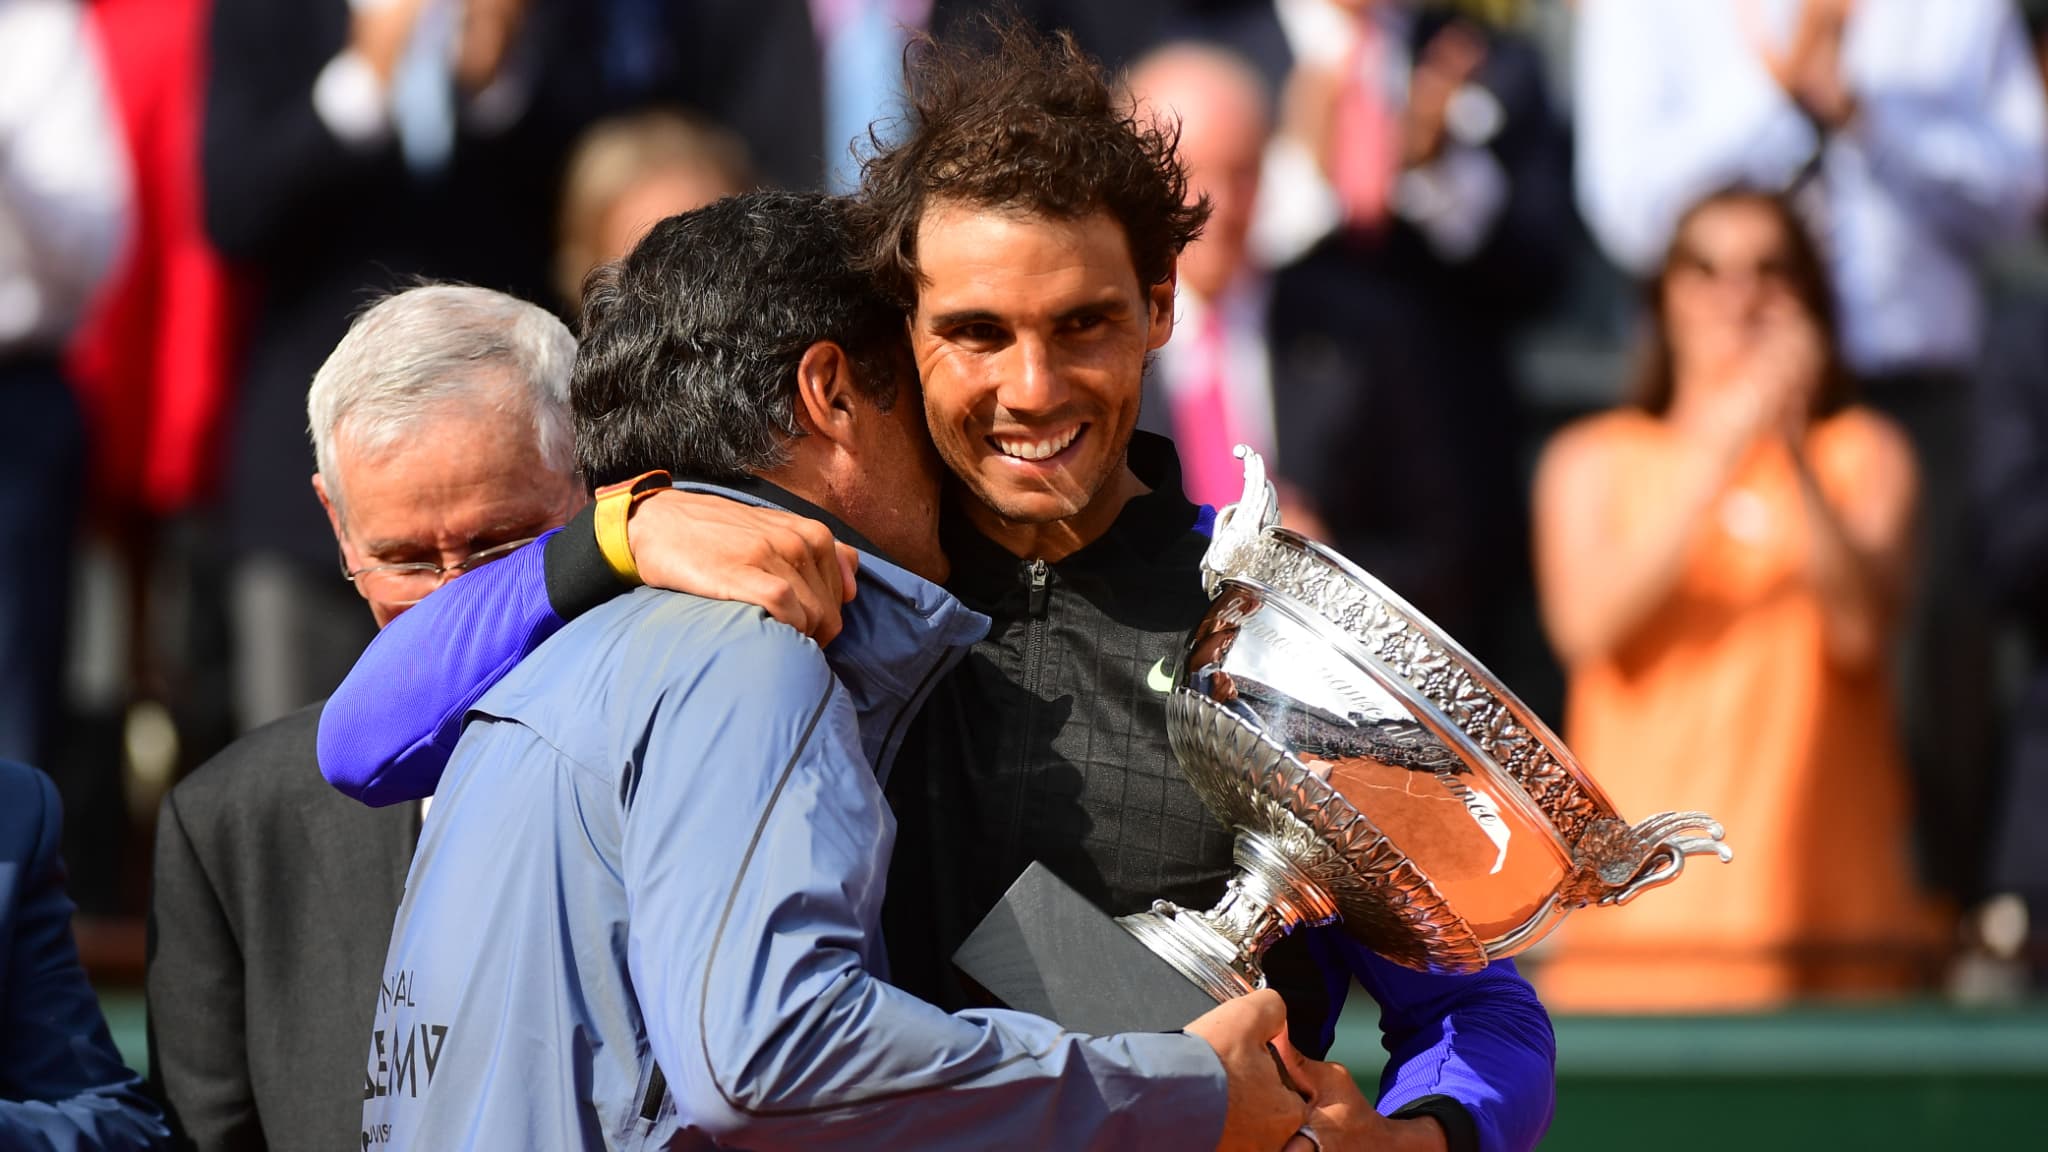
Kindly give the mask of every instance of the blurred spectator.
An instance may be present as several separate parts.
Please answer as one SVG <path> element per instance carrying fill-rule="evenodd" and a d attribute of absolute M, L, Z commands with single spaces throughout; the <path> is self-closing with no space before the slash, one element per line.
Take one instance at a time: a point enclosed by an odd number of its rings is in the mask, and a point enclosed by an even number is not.
<path fill-rule="evenodd" d="M 1114 4 L 1091 0 L 807 0 L 810 28 L 815 37 L 823 148 L 823 187 L 838 193 L 852 192 L 858 177 L 855 153 L 866 148 L 871 126 L 885 144 L 900 106 L 903 50 L 913 35 L 926 32 L 949 39 L 975 36 L 980 30 L 968 26 L 975 20 L 997 10 L 1013 12 L 1041 31 L 1070 30 L 1083 48 L 1115 70 L 1159 40 L 1172 13 L 1188 0 L 1119 0 Z"/>
<path fill-rule="evenodd" d="M 92 495 L 103 511 L 160 515 L 182 512 L 216 494 L 220 443 L 237 339 L 232 283 L 204 233 L 199 154 L 204 48 L 210 0 L 97 0 L 89 6 L 133 176 L 133 223 L 123 255 L 71 350 L 69 365 L 86 402 L 93 464 Z"/>
<path fill-rule="evenodd" d="M 2006 652 L 2019 658 L 2001 663 L 2002 700 L 2008 705 L 2004 770 L 1991 808 L 1996 815 L 1988 850 L 1987 891 L 1995 895 L 1978 912 L 1976 941 L 1991 957 L 2016 964 L 2009 970 L 2038 989 L 2048 989 L 2048 844 L 2038 831 L 2048 812 L 2048 216 L 2037 220 L 2032 244 L 2002 251 L 1993 263 L 1998 298 L 1988 329 L 1974 412 L 1976 423 L 1971 454 L 1989 589 L 2009 636 Z M 2048 0 L 2026 0 L 2021 7 L 2037 65 L 2048 78 Z"/>
<path fill-rule="evenodd" d="M 11 431 L 0 454 L 0 757 L 46 761 L 58 705 L 84 452 L 79 410 L 58 358 L 118 255 L 130 208 L 129 178 L 101 64 L 87 31 L 83 7 L 69 0 L 0 0 L 0 403 Z"/>
<path fill-rule="evenodd" d="M 1341 541 L 1361 517 L 1386 514 L 1385 488 L 1368 487 L 1353 467 L 1368 452 L 1414 452 L 1416 459 L 1386 466 L 1401 486 L 1428 485 L 1429 613 L 1486 659 L 1496 651 L 1504 610 L 1526 586 L 1523 503 L 1516 462 L 1521 416 L 1508 355 L 1509 337 L 1549 301 L 1571 235 L 1566 136 L 1552 112 L 1538 54 L 1528 42 L 1443 8 L 1390 0 L 1257 0 L 1189 14 L 1186 25 L 1247 55 L 1263 77 L 1271 105 L 1281 109 L 1279 137 L 1268 151 L 1251 243 L 1254 254 L 1294 290 L 1293 301 L 1339 302 L 1358 338 L 1340 352 L 1318 337 L 1299 349 L 1306 365 L 1350 359 L 1335 375 L 1389 395 L 1388 403 L 1428 404 L 1452 419 L 1443 438 L 1421 445 L 1395 443 L 1401 435 L 1361 420 L 1321 431 L 1335 455 L 1324 472 L 1298 457 L 1287 468 Z"/>
<path fill-rule="evenodd" d="M 555 183 L 572 134 L 603 107 L 601 22 L 567 0 L 215 0 L 204 138 L 206 226 L 221 250 L 260 275 L 239 398 L 226 515 L 236 571 L 231 585 L 238 709 L 244 726 L 266 723 L 324 694 L 337 684 L 371 633 L 353 591 L 337 578 L 334 548 L 303 480 L 314 469 L 304 434 L 306 385 L 355 312 L 378 290 L 412 276 L 467 281 L 530 299 L 549 298 Z"/>
<path fill-rule="evenodd" d="M 1269 275 L 1252 261 L 1248 238 L 1260 193 L 1261 165 L 1272 131 L 1263 83 L 1249 63 L 1223 46 L 1182 41 L 1162 47 L 1134 64 L 1128 83 L 1143 110 L 1178 122 L 1180 156 L 1189 170 L 1189 196 L 1208 196 L 1213 212 L 1200 238 L 1183 253 L 1178 266 L 1177 333 L 1147 374 L 1140 426 L 1175 438 L 1183 464 L 1183 484 L 1192 499 L 1221 507 L 1242 495 L 1243 473 L 1230 448 L 1241 441 L 1259 450 L 1280 477 L 1287 523 L 1326 540 L 1438 617 L 1455 620 L 1467 606 L 1443 595 L 1459 585 L 1455 551 L 1462 529 L 1423 502 L 1380 499 L 1456 453 L 1452 423 L 1436 392 L 1407 377 L 1380 374 L 1400 354 L 1405 337 L 1367 295 L 1336 289 L 1316 265 L 1300 265 Z"/>
<path fill-rule="evenodd" d="M 555 0 L 574 16 L 568 32 L 596 31 L 607 111 L 622 112 L 654 104 L 683 107 L 733 131 L 745 142 L 754 167 L 764 183 L 806 189 L 817 185 L 827 150 L 823 147 L 818 46 L 812 32 L 809 0 Z"/>
<path fill-rule="evenodd" d="M 1220 507 L 1237 499 L 1243 491 L 1242 468 L 1232 455 L 1232 446 L 1244 442 L 1266 456 L 1270 468 L 1279 469 L 1275 446 L 1276 396 L 1269 331 L 1275 320 L 1266 276 L 1249 262 L 1248 235 L 1258 200 L 1261 160 L 1271 136 L 1271 117 L 1259 76 L 1246 61 L 1227 49 L 1188 42 L 1167 45 L 1139 60 L 1127 78 L 1130 91 L 1143 113 L 1172 124 L 1178 133 L 1178 155 L 1187 168 L 1190 201 L 1206 197 L 1212 211 L 1199 239 L 1182 253 L 1177 270 L 1176 323 L 1183 338 L 1169 343 L 1147 377 L 1150 393 L 1141 407 L 1141 424 L 1175 439 L 1182 462 L 1184 490 L 1194 502 Z"/>
<path fill-rule="evenodd" d="M 1920 800 L 1924 863 L 1946 887 L 1972 896 L 1983 839 L 1989 760 L 1988 638 L 1968 500 L 1968 377 L 1978 351 L 1982 307 L 1977 279 L 1985 246 L 2022 235 L 2048 192 L 2048 136 L 2039 77 L 2009 0 L 1727 0 L 1587 0 L 1581 7 L 1577 53 L 1580 204 L 1611 257 L 1636 274 L 1650 272 L 1685 207 L 1715 188 L 1738 182 L 1792 193 L 1816 230 L 1832 269 L 1840 306 L 1844 355 L 1874 406 L 1899 418 L 1911 436 L 1923 471 L 1924 545 L 1904 655 L 1905 716 Z"/>
<path fill-rule="evenodd" d="M 143 1093 L 141 1079 L 124 1066 L 110 1036 L 95 994 L 77 959 L 59 849 L 60 804 L 52 783 L 33 768 L 0 759 L 0 1146 L 9 1149 L 63 1149 L 75 1152 L 138 1152 L 165 1147 L 168 1135 L 157 1107 Z M 19 29 L 0 16 L 0 32 Z"/>
<path fill-rule="evenodd" d="M 74 619 L 85 623 L 72 640 L 66 722 L 48 767 L 63 793 L 72 853 L 69 892 L 86 916 L 137 909 L 145 877 L 120 830 L 144 824 L 183 758 L 194 764 L 232 735 L 218 562 L 205 511 L 218 496 L 239 335 L 237 284 L 204 233 L 199 156 L 205 44 L 211 0 L 93 0 L 85 10 L 104 64 L 132 178 L 132 213 L 122 254 L 68 350 L 65 363 L 82 403 L 88 451 L 88 530 Z"/>
<path fill-rule="evenodd" d="M 2036 284 L 2031 293 L 2011 299 L 1997 314 L 1991 327 L 1976 406 L 1977 430 L 1973 454 L 1990 589 L 1997 607 L 2018 630 L 2027 669 L 2011 712 L 2005 775 L 1994 810 L 1998 815 L 1990 844 L 1989 891 L 2017 899 L 2003 902 L 2008 918 L 2018 912 L 2017 922 L 1984 924 L 1986 942 L 1995 954 L 2011 958 L 2031 945 L 2034 982 L 2048 988 L 2048 839 L 2040 831 L 2048 812 L 2048 284 Z"/>
<path fill-rule="evenodd" d="M 1924 975 L 1938 921 L 1910 878 L 1905 794 L 1887 669 L 1910 562 L 1916 479 L 1911 446 L 1891 420 L 1852 404 L 1824 267 L 1788 204 L 1764 193 L 1733 192 L 1712 196 L 1684 216 L 1653 292 L 1650 334 L 1632 406 L 1567 427 L 1544 454 L 1535 489 L 1535 541 L 1543 617 L 1569 678 L 1565 739 L 1626 815 L 1698 808 L 1725 822 L 1738 863 L 1698 870 L 1619 915 L 1578 917 L 1563 928 L 1538 980 L 1548 1003 L 1561 1010 L 1727 1009 L 1770 1006 L 1802 994 L 1902 990 Z"/>
<path fill-rule="evenodd" d="M 902 53 L 911 35 L 927 30 L 934 0 L 808 0 L 810 22 L 817 44 L 823 139 L 823 186 L 836 193 L 850 192 L 859 181 L 854 149 L 866 147 L 871 123 L 879 121 L 878 130 L 886 135 L 889 121 L 897 114 L 901 93 Z"/>
<path fill-rule="evenodd" d="M 330 1149 L 359 1146 L 366 1055 L 389 931 L 401 897 L 424 807 L 415 803 L 368 808 L 326 786 L 315 758 L 318 705 L 246 735 L 171 791 L 159 817 L 148 976 L 151 1078 L 181 1137 L 201 1149 Z M 567 398 L 575 342 L 559 320 L 536 306 L 476 287 L 424 286 L 390 297 L 363 314 L 317 372 L 305 405 L 320 470 L 315 482 L 352 582 L 380 626 L 451 578 L 562 523 L 584 500 L 574 466 Z"/>
<path fill-rule="evenodd" d="M 732 133 L 695 118 L 666 111 L 652 110 L 592 125 L 575 146 L 564 174 L 557 265 L 556 293 L 571 314 L 579 308 L 584 279 L 593 268 L 624 256 L 655 222 L 755 186 L 744 144 Z"/>

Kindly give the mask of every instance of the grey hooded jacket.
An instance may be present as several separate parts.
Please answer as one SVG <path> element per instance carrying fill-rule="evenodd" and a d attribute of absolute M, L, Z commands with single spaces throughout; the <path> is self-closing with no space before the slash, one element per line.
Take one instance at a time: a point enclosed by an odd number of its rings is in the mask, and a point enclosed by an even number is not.
<path fill-rule="evenodd" d="M 1227 1092 L 1221 1065 L 1205 1041 L 1181 1033 L 1085 1038 L 1039 1018 L 998 1010 L 947 1014 L 886 984 L 878 918 L 895 827 L 878 780 L 922 694 L 987 624 L 938 587 L 868 553 L 844 631 L 827 652 L 752 607 L 643 589 L 575 619 L 480 699 L 435 794 L 388 950 L 366 1067 L 363 1149 L 838 1148 L 1210 1149 L 1221 1134 Z"/>

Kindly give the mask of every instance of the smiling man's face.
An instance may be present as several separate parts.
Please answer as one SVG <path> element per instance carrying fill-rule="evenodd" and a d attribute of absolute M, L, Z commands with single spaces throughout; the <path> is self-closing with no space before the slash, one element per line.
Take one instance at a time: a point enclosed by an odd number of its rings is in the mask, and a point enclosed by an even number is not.
<path fill-rule="evenodd" d="M 985 529 L 1081 520 L 1101 492 L 1124 472 L 1124 452 L 1137 421 L 1145 356 L 1165 343 L 1171 332 L 1172 284 L 1141 286 L 1122 228 L 1107 212 L 1072 220 L 943 202 L 926 210 L 917 232 L 917 256 L 923 279 L 912 324 L 912 344 L 923 385 L 927 420 L 938 452 L 982 506 L 968 511 Z M 1075 525 L 1081 538 L 1091 538 L 1107 525 Z"/>

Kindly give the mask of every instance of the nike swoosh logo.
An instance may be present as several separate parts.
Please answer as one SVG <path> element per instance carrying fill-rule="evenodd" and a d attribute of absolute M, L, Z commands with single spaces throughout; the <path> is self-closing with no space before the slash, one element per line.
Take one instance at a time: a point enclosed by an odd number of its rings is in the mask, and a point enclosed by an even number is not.
<path fill-rule="evenodd" d="M 1149 670 L 1146 676 L 1146 684 L 1151 690 L 1162 694 L 1169 693 L 1173 686 L 1173 679 L 1165 670 L 1163 657 Z"/>

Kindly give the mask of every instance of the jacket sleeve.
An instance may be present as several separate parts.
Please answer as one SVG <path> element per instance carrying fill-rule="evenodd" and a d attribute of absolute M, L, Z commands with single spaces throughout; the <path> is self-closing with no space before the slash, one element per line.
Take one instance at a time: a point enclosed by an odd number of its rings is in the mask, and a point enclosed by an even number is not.
<path fill-rule="evenodd" d="M 64 890 L 58 847 L 61 818 L 56 789 L 45 776 L 12 764 L 0 764 L 0 802 L 39 815 L 19 824 L 32 832 L 32 848 L 24 854 L 0 844 L 0 859 L 20 865 L 17 907 L 0 910 L 0 931 L 10 931 L 0 945 L 8 952 L 0 967 L 0 1147 L 25 1152 L 109 1152 L 163 1148 L 169 1134 L 156 1107 L 146 1098 L 140 1078 L 122 1064 L 72 941 L 72 905 Z"/>
<path fill-rule="evenodd" d="M 164 1103 L 179 1145 L 204 1149 L 260 1149 L 265 1147 L 247 1061 L 243 987 L 243 958 L 218 894 L 197 853 L 179 810 L 176 789 L 161 804 L 157 827 L 149 925 L 147 988 L 151 1091 Z"/>
<path fill-rule="evenodd" d="M 1682 43 L 1685 9 L 1656 0 L 1587 0 L 1579 6 L 1574 43 L 1577 199 L 1585 221 L 1609 258 L 1637 276 L 1653 272 L 1682 213 L 1700 198 L 1726 185 L 1744 182 L 1779 188 L 1813 156 L 1819 142 L 1812 126 L 1789 99 L 1770 85 L 1746 85 L 1723 90 L 1691 90 L 1672 80 L 1669 60 L 1689 47 Z"/>
<path fill-rule="evenodd" d="M 1222 1131 L 1227 1087 L 1216 1055 L 1198 1038 L 1176 1033 L 1095 1038 L 1069 1033 L 1042 1019 L 1005 1011 L 946 1013 L 883 982 L 878 920 L 894 827 L 872 769 L 862 756 L 852 705 L 813 645 L 756 613 L 740 617 L 754 636 L 690 637 L 671 649 L 637 641 L 621 665 L 626 675 L 646 677 L 662 698 L 621 739 L 644 749 L 628 802 L 622 861 L 629 911 L 628 961 L 654 1054 L 687 1124 L 720 1143 L 768 1152 L 815 1147 L 822 1137 L 847 1147 L 1128 1149 L 1214 1147 Z"/>
<path fill-rule="evenodd" d="M 2034 611 L 2044 589 L 2048 589 L 2048 421 L 2041 381 L 2048 372 L 2048 300 L 2023 298 L 2006 303 L 1991 324 L 1972 412 L 1976 423 L 1972 464 L 1984 539 L 1985 567 L 1989 588 L 2007 610 Z"/>
<path fill-rule="evenodd" d="M 1968 90 L 1928 92 L 1907 82 L 1862 95 L 1863 108 L 1846 133 L 1863 143 L 1874 173 L 1900 197 L 1909 216 L 1931 222 L 1958 244 L 1970 246 L 2026 235 L 2048 192 L 2048 115 L 2044 113 L 2039 67 L 2017 11 L 2002 0 L 1949 9 L 1950 17 L 1967 21 L 1978 32 L 1973 41 L 1978 57 L 1956 82 L 1972 84 Z"/>
<path fill-rule="evenodd" d="M 345 17 L 333 18 L 317 5 L 280 4 L 267 0 L 214 0 L 210 17 L 207 74 L 201 142 L 205 221 L 208 235 L 223 253 L 237 260 L 262 262 L 309 234 L 319 235 L 323 217 L 344 208 L 367 182 L 390 178 L 397 169 L 392 147 L 352 148 L 334 135 L 315 110 L 313 91 L 321 66 L 345 46 Z"/>
<path fill-rule="evenodd" d="M 1522 1152 L 1535 1147 L 1549 1127 L 1555 1104 L 1555 1041 L 1548 1013 L 1511 961 L 1497 961 L 1479 973 L 1463 976 L 1431 975 L 1400 967 L 1345 936 L 1332 936 L 1351 972 L 1382 1007 L 1380 1024 L 1389 1059 L 1382 1074 L 1378 1107 L 1383 1114 L 1431 1112 L 1443 1119 L 1454 1152 L 1465 1146 L 1488 1152 Z M 1434 1105 L 1445 1098 L 1462 1106 L 1472 1124 L 1461 1134 L 1455 1113 L 1448 1114 Z"/>
<path fill-rule="evenodd" d="M 466 709 L 566 622 L 549 599 L 546 551 L 561 529 L 505 558 L 453 581 L 402 614 L 381 631 L 325 705 L 319 722 L 317 755 L 324 778 L 343 793 L 375 807 L 431 796 L 459 737 Z"/>

